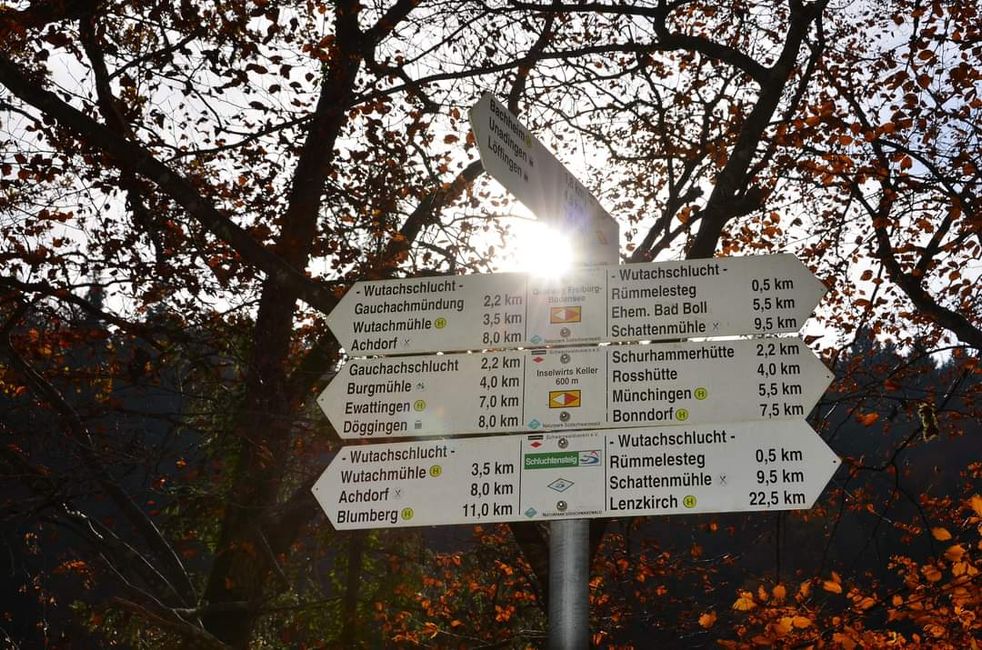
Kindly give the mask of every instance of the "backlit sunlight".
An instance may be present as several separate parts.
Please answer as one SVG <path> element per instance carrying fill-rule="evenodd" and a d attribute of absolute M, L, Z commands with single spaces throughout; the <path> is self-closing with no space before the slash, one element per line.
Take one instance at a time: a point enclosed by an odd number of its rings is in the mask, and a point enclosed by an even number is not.
<path fill-rule="evenodd" d="M 569 271 L 574 265 L 576 256 L 570 238 L 541 222 L 530 221 L 517 224 L 513 227 L 514 243 L 513 260 L 508 270 L 524 272 L 541 277 L 557 277 Z"/>

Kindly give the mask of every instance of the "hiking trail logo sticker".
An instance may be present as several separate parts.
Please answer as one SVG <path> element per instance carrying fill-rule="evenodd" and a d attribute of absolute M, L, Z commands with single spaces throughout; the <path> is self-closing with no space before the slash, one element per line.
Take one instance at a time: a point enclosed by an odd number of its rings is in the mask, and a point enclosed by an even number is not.
<path fill-rule="evenodd" d="M 560 306 L 550 308 L 550 324 L 557 324 L 577 323 L 581 322 L 582 316 L 582 306 Z"/>
<path fill-rule="evenodd" d="M 558 391 L 549 391 L 549 408 L 577 408 L 581 406 L 581 390 L 560 390 Z"/>

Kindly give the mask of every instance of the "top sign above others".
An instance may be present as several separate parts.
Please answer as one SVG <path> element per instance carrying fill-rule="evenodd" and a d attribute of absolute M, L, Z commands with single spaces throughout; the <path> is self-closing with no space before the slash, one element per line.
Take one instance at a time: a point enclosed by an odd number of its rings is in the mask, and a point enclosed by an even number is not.
<path fill-rule="evenodd" d="M 577 180 L 555 156 L 492 95 L 485 93 L 470 111 L 470 120 L 485 171 L 498 181 L 542 221 L 561 230 L 575 242 L 579 242 L 578 251 L 584 262 L 590 264 L 617 264 L 619 226 L 584 185 Z"/>
<path fill-rule="evenodd" d="M 595 267 L 572 272 L 556 280 L 515 273 L 435 277 L 355 283 L 327 318 L 327 323 L 349 356 L 361 356 L 591 344 L 610 342 L 649 341 L 798 332 L 826 289 L 793 254 L 769 255 Z"/>

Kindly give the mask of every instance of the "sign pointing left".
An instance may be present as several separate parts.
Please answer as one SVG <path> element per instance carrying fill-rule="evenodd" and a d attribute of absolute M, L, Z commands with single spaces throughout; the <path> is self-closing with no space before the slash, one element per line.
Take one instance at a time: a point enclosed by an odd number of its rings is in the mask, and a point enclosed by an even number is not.
<path fill-rule="evenodd" d="M 637 429 L 626 431 L 588 431 L 347 446 L 340 451 L 313 487 L 314 495 L 337 530 L 560 519 L 747 511 L 807 509 L 813 504 L 841 461 L 803 420 L 782 421 L 723 424 L 689 428 Z"/>
<path fill-rule="evenodd" d="M 776 337 L 741 340 L 506 351 L 490 353 L 387 357 L 348 360 L 317 400 L 341 438 L 428 436 L 479 433 L 698 424 L 710 422 L 799 418 L 808 414 L 833 377 L 801 339 Z"/>
<path fill-rule="evenodd" d="M 569 273 L 558 280 L 513 273 L 418 278 L 355 283 L 326 320 L 349 356 L 360 356 L 565 345 L 583 345 L 607 342 L 798 332 L 826 289 L 793 254 L 766 255 L 595 267 Z"/>

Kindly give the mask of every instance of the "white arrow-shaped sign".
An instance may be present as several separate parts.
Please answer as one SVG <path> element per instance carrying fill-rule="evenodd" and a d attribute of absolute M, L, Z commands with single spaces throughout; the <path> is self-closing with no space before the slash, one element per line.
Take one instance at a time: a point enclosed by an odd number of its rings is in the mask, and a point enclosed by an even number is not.
<path fill-rule="evenodd" d="M 599 267 L 573 272 L 559 279 L 543 279 L 515 273 L 438 277 L 356 283 L 328 316 L 327 323 L 349 356 L 360 356 L 636 341 L 798 332 L 826 289 L 794 255 L 783 254 Z"/>
<path fill-rule="evenodd" d="M 803 418 L 812 409 L 834 376 L 799 338 L 776 337 L 740 340 L 507 351 L 493 353 L 436 355 L 349 360 L 319 397 L 318 402 L 342 438 L 374 438 L 571 429 L 636 427 L 662 425 L 690 425 L 714 422 Z"/>
<path fill-rule="evenodd" d="M 337 530 L 602 517 L 803 509 L 810 509 L 841 461 L 803 420 L 708 425 L 697 427 L 574 432 L 345 446 L 313 487 L 313 493 Z"/>
<path fill-rule="evenodd" d="M 566 168 L 524 125 L 490 94 L 485 93 L 470 111 L 470 123 L 476 139 L 482 163 L 486 171 L 518 199 L 541 220 L 554 226 L 568 234 L 572 239 L 597 244 L 578 247 L 582 255 L 595 257 L 584 259 L 586 263 L 617 263 L 618 224 L 586 188 Z"/>

